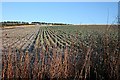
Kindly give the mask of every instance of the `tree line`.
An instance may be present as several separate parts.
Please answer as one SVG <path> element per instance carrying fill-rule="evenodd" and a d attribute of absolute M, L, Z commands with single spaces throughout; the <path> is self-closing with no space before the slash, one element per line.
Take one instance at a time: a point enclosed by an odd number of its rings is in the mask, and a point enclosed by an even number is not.
<path fill-rule="evenodd" d="M 27 25 L 69 25 L 71 24 L 58 23 L 52 23 L 40 22 L 30 22 L 32 23 L 26 22 L 14 21 L 2 21 L 4 22 L 0 22 L 0 26 L 4 26 L 2 27 L 7 26 L 14 26 Z"/>
<path fill-rule="evenodd" d="M 5 22 L 0 22 L 1 25 L 4 26 L 16 26 L 25 25 L 29 25 L 29 23 L 27 22 L 13 21 L 3 21 Z"/>
<path fill-rule="evenodd" d="M 44 25 L 69 25 L 71 24 L 59 23 L 52 23 L 40 22 L 31 22 L 31 24 Z"/>

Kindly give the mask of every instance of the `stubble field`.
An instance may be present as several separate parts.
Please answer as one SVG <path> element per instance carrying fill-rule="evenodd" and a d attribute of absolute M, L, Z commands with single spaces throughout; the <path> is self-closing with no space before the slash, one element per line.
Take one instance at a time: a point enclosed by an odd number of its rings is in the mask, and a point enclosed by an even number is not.
<path fill-rule="evenodd" d="M 9 29 L 3 29 L 2 32 L 2 43 L 3 47 L 2 52 L 2 79 L 28 79 L 32 80 L 51 79 L 57 79 L 64 80 L 62 79 L 77 80 L 120 80 L 120 47 L 119 49 L 120 43 L 119 45 L 118 26 L 116 25 L 76 25 L 46 26 L 34 25 L 36 26 L 24 27 L 20 27 Z"/>

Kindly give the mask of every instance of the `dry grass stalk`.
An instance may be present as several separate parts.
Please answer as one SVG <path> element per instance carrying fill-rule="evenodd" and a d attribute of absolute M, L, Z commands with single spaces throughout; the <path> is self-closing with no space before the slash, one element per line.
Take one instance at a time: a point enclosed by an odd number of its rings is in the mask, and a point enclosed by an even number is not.
<path fill-rule="evenodd" d="M 86 79 L 88 75 L 89 73 L 90 75 L 90 62 L 91 64 L 90 60 L 91 56 L 91 52 L 93 51 L 91 47 L 89 47 L 87 51 L 87 53 L 85 57 L 84 63 L 80 72 L 79 78 L 82 79 L 86 80 Z M 85 75 L 83 71 L 85 70 Z"/>

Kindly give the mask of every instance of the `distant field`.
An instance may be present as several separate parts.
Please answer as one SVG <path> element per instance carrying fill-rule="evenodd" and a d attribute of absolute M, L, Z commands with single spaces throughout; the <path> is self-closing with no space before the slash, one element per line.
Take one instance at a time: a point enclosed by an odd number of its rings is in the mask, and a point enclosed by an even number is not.
<path fill-rule="evenodd" d="M 0 28 L 5 29 L 10 29 L 22 27 L 27 27 L 36 26 L 34 25 L 22 25 L 20 26 L 4 26 L 3 28 L 3 26 Z"/>
<path fill-rule="evenodd" d="M 33 26 L 34 25 L 27 27 L 18 27 L 10 29 L 11 27 L 10 28 L 6 28 L 2 30 L 2 43 L 3 47 L 2 52 L 2 78 L 5 79 L 9 78 L 18 79 L 28 78 L 31 80 L 54 78 L 63 79 L 69 79 L 74 80 L 72 79 L 79 80 L 120 80 L 120 56 L 118 34 L 118 26 L 116 25 L 73 25 L 47 26 L 39 26 L 41 25 Z"/>

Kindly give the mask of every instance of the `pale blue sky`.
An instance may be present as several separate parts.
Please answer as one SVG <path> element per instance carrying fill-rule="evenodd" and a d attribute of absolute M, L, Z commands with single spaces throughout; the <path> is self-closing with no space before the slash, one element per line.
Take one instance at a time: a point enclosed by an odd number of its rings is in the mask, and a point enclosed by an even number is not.
<path fill-rule="evenodd" d="M 118 3 L 116 2 L 50 2 L 46 3 L 40 2 L 3 2 L 2 5 L 2 21 L 12 20 L 13 21 L 26 21 L 30 22 L 34 21 L 49 22 L 55 22 L 66 23 L 81 24 L 79 23 L 86 24 L 106 24 L 107 22 L 108 11 L 109 9 L 109 20 L 108 22 L 111 23 L 115 19 L 118 14 Z"/>

